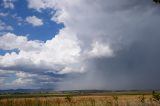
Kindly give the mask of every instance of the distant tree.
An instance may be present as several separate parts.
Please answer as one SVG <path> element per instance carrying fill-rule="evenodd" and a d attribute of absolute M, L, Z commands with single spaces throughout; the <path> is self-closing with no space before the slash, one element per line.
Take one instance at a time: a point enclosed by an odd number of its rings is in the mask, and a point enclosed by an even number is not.
<path fill-rule="evenodd" d="M 160 0 L 152 0 L 156 3 L 160 3 Z"/>

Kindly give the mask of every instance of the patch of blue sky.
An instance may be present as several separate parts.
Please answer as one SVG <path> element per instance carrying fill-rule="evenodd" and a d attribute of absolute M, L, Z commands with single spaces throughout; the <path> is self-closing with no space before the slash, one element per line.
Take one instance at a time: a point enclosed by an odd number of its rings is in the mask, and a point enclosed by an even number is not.
<path fill-rule="evenodd" d="M 11 52 L 19 53 L 19 50 L 18 49 L 8 50 L 4 50 L 0 49 L 0 55 L 2 56 L 6 54 L 7 53 L 13 53 Z"/>
<path fill-rule="evenodd" d="M 1 17 L 1 20 L 7 24 L 8 25 L 12 26 L 14 30 L 13 31 L 9 31 L 17 35 L 21 35 L 28 36 L 29 39 L 32 40 L 40 40 L 45 41 L 52 38 L 57 34 L 58 34 L 59 30 L 63 28 L 65 26 L 61 23 L 59 24 L 51 20 L 52 14 L 50 13 L 55 13 L 55 11 L 52 11 L 48 9 L 41 11 L 43 12 L 38 12 L 33 9 L 29 9 L 27 6 L 27 1 L 25 0 L 18 0 L 14 3 L 15 7 L 14 9 L 5 9 L 1 6 L 0 11 L 9 14 L 5 17 Z M 29 16 L 35 16 L 41 19 L 42 19 L 44 24 L 42 26 L 38 26 L 36 27 L 29 24 L 25 21 L 26 17 L 28 17 Z M 0 2 L 0 3 L 2 6 L 2 2 Z"/>

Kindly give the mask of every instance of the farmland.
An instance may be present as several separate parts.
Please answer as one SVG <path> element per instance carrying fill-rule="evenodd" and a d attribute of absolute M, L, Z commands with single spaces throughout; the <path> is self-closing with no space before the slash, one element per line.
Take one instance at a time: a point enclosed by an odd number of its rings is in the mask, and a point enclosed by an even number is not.
<path fill-rule="evenodd" d="M 160 106 L 160 101 L 151 93 L 153 92 L 98 92 L 94 93 L 90 92 L 64 92 L 62 93 L 35 93 L 27 94 L 1 94 L 0 97 L 0 106 Z M 157 97 L 159 96 L 159 93 L 156 93 Z"/>

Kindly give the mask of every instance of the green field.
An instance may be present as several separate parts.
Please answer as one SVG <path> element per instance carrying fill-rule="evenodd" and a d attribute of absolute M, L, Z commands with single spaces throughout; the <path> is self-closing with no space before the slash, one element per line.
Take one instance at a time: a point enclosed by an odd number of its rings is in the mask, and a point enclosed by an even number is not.
<path fill-rule="evenodd" d="M 149 91 L 145 91 L 141 92 L 143 91 L 128 92 L 93 92 L 95 93 L 91 92 L 75 92 L 67 91 L 69 92 L 65 92 L 51 93 L 12 93 L 4 94 L 0 94 L 0 99 L 4 99 L 15 98 L 32 98 L 47 97 L 58 97 L 73 96 L 71 97 L 76 96 L 114 96 L 129 95 L 152 95 L 152 94 L 151 90 L 149 93 Z M 159 93 L 158 91 L 157 93 Z"/>

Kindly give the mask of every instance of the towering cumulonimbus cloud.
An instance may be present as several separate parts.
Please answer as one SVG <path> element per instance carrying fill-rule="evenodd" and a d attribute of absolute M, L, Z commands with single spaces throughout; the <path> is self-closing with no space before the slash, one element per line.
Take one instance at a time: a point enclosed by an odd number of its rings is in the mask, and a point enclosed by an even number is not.
<path fill-rule="evenodd" d="M 35 85 L 42 87 L 46 84 L 52 86 L 57 89 L 157 89 L 160 87 L 158 83 L 160 79 L 158 76 L 160 74 L 159 70 L 160 68 L 159 64 L 160 58 L 159 36 L 160 32 L 159 28 L 160 24 L 159 20 L 160 16 L 159 11 L 160 7 L 151 0 L 110 0 L 37 0 L 28 0 L 28 8 L 37 10 L 39 13 L 46 9 L 50 9 L 56 11 L 51 18 L 52 21 L 64 24 L 64 28 L 60 30 L 59 34 L 52 38 L 52 39 L 45 42 L 24 40 L 31 46 L 29 47 L 19 47 L 20 43 L 10 45 L 6 42 L 7 44 L 0 45 L 0 49 L 12 48 L 9 46 L 16 46 L 14 48 L 20 49 L 18 54 L 13 52 L 0 57 L 0 69 L 7 70 L 11 70 L 22 71 L 23 75 L 16 74 L 19 79 L 14 83 L 27 84 L 21 82 L 24 78 L 26 82 L 31 80 L 33 82 L 41 82 L 40 85 Z M 43 77 L 38 79 L 34 79 L 30 77 L 36 75 Z M 10 35 L 5 35 L 0 38 L 0 40 L 6 39 Z M 11 34 L 14 39 L 16 38 L 16 35 Z M 16 39 L 21 39 L 19 35 Z"/>

